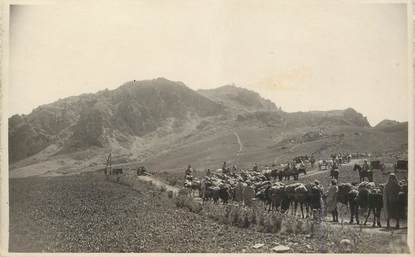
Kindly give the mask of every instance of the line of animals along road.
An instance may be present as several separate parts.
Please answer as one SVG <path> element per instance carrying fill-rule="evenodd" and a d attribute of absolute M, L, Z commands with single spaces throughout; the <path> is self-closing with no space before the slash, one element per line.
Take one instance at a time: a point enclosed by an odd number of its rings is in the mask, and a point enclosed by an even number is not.
<path fill-rule="evenodd" d="M 406 179 L 399 181 L 394 173 L 390 173 L 386 182 L 377 184 L 373 182 L 373 173 L 376 169 L 383 171 L 385 166 L 377 160 L 369 162 L 365 159 L 362 164 L 354 163 L 353 171 L 359 173 L 360 182 L 348 183 L 338 183 L 339 167 L 352 164 L 354 158 L 367 157 L 367 154 L 333 154 L 331 160 L 319 160 L 317 164 L 320 171 L 330 171 L 330 185 L 326 191 L 318 180 L 311 183 L 297 183 L 300 173 L 310 177 L 313 173 L 307 175 L 307 168 L 314 169 L 316 161 L 312 156 L 297 156 L 290 162 L 279 165 L 272 165 L 261 170 L 256 163 L 251 170 L 239 170 L 234 166 L 229 168 L 224 161 L 222 168 L 212 172 L 208 169 L 206 176 L 199 179 L 193 177 L 193 170 L 190 164 L 185 171 L 185 179 L 182 193 L 192 196 L 197 192 L 203 203 L 207 201 L 212 201 L 217 204 L 220 202 L 225 205 L 231 202 L 238 203 L 244 206 L 251 207 L 256 199 L 262 202 L 267 210 L 288 213 L 291 209 L 291 214 L 296 215 L 299 206 L 304 219 L 304 208 L 307 216 L 320 219 L 324 219 L 327 214 L 331 214 L 333 222 L 338 222 L 338 203 L 348 206 L 350 217 L 350 222 L 360 224 L 359 211 L 365 213 L 363 224 L 367 223 L 371 214 L 373 225 L 381 227 L 381 211 L 385 213 L 387 229 L 389 228 L 391 219 L 396 220 L 395 227 L 400 228 L 400 219 L 405 219 L 407 214 L 408 184 Z M 400 160 L 395 165 L 395 169 L 407 169 L 407 161 Z M 137 175 L 149 175 L 143 166 L 137 170 Z M 118 175 L 122 174 L 122 169 L 115 169 L 110 173 Z M 295 180 L 291 183 L 291 178 Z"/>
<path fill-rule="evenodd" d="M 231 201 L 240 203 L 247 206 L 252 206 L 252 200 L 257 199 L 263 202 L 268 211 L 277 211 L 285 213 L 291 209 L 291 214 L 296 215 L 298 205 L 301 210 L 301 215 L 304 219 L 304 207 L 308 216 L 326 216 L 327 213 L 331 214 L 333 222 L 338 222 L 338 203 L 348 206 L 350 214 L 350 223 L 360 223 L 359 209 L 366 213 L 363 225 L 367 223 L 371 214 L 373 222 L 372 226 L 381 226 L 381 211 L 385 211 L 386 225 L 389 229 L 391 219 L 396 220 L 396 228 L 400 228 L 400 220 L 406 217 L 408 193 L 408 180 L 399 181 L 394 173 L 390 174 L 385 184 L 377 184 L 373 182 L 373 173 L 375 169 L 384 170 L 384 165 L 378 161 L 370 161 L 364 160 L 362 165 L 355 163 L 353 169 L 359 173 L 360 183 L 338 183 L 340 165 L 351 163 L 353 156 L 349 154 L 345 155 L 336 154 L 329 160 L 318 162 L 319 170 L 330 169 L 331 184 L 326 192 L 319 181 L 305 184 L 299 182 L 287 184 L 291 177 L 297 181 L 300 174 L 307 174 L 307 164 L 314 168 L 315 161 L 313 157 L 303 156 L 294 158 L 292 162 L 270 168 L 266 167 L 260 172 L 256 163 L 251 170 L 241 170 L 237 172 L 235 167 L 227 168 L 225 162 L 222 168 L 213 173 L 208 170 L 207 175 L 199 180 L 192 177 L 192 170 L 190 166 L 186 169 L 184 186 L 191 195 L 197 190 L 203 202 L 211 200 L 215 203 L 221 201 L 224 205 Z"/>

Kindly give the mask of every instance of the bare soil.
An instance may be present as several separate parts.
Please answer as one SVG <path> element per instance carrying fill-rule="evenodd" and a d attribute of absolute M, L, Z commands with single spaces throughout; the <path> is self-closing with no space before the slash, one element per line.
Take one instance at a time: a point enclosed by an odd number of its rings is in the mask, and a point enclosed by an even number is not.
<path fill-rule="evenodd" d="M 14 252 L 271 252 L 271 248 L 277 244 L 288 245 L 292 252 L 340 252 L 339 243 L 342 237 L 334 238 L 327 242 L 322 242 L 317 238 L 309 238 L 303 234 L 274 234 L 258 232 L 252 229 L 245 229 L 218 223 L 203 215 L 192 213 L 183 209 L 177 209 L 172 199 L 167 198 L 166 194 L 145 182 L 138 182 L 135 190 L 117 183 L 107 181 L 102 173 L 93 173 L 89 172 L 71 176 L 18 178 L 10 180 L 10 226 L 9 251 Z M 362 233 L 358 235 L 362 243 L 355 247 L 356 252 L 382 253 L 407 251 L 405 236 L 394 233 L 385 237 Z M 264 243 L 263 247 L 254 250 L 253 244 Z"/>

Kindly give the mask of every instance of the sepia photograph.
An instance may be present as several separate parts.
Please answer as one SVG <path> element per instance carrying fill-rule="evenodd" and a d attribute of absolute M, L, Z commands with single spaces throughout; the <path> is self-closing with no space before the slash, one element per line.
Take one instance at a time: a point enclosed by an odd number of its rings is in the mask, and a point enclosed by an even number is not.
<path fill-rule="evenodd" d="M 2 2 L 3 14 L 1 97 L 1 256 L 14 256 L 29 253 L 188 253 L 359 254 L 411 254 L 413 246 L 413 165 L 413 51 L 412 1 L 362 1 L 176 0 L 64 1 Z"/>

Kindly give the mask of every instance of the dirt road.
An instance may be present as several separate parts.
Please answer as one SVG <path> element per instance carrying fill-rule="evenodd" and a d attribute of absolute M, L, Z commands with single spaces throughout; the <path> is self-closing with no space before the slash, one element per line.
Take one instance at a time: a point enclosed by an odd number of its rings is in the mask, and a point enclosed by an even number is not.
<path fill-rule="evenodd" d="M 144 181 L 151 181 L 153 185 L 159 188 L 164 187 L 168 190 L 175 192 L 173 193 L 178 193 L 179 189 L 179 188 L 172 186 L 162 181 L 157 178 L 150 176 L 137 176 L 138 179 Z"/>
<path fill-rule="evenodd" d="M 348 224 L 345 220 L 344 226 L 369 233 L 374 234 L 384 234 L 388 235 L 393 231 L 393 233 L 405 235 L 407 233 L 406 222 L 400 224 L 404 227 L 398 230 L 388 230 L 384 228 L 380 228 L 376 227 L 375 228 L 371 227 L 371 221 L 368 222 L 368 225 Z M 155 177 L 149 176 L 136 176 L 137 179 L 144 181 L 151 181 L 153 185 L 159 188 L 164 187 L 168 190 L 173 191 L 176 195 L 180 188 L 169 185 Z M 340 227 L 344 225 L 338 223 L 334 223 L 330 222 L 330 218 L 328 215 L 325 219 L 324 223 L 331 225 L 329 226 Z M 313 174 L 309 174 L 306 176 L 312 176 L 318 174 L 324 173 L 329 171 L 318 171 Z M 346 207 L 340 206 L 342 212 L 347 212 Z M 342 218 L 348 219 L 348 214 L 344 213 Z M 201 199 L 197 197 L 194 197 L 196 201 L 201 201 Z M 362 221 L 365 219 L 361 216 Z"/>
<path fill-rule="evenodd" d="M 137 178 L 143 181 L 150 181 L 154 184 L 153 185 L 159 188 L 164 187 L 168 190 L 172 191 L 176 193 L 180 190 L 178 189 L 180 188 L 172 186 L 166 183 L 155 177 L 151 176 L 134 176 Z M 301 178 L 313 176 L 320 174 L 329 172 L 329 170 L 325 170 L 321 171 L 314 169 L 315 170 L 308 171 L 307 175 L 301 176 Z M 237 154 L 241 152 L 243 148 L 243 146 L 240 140 L 239 136 L 235 131 L 235 136 L 237 137 L 239 145 L 240 145 L 240 149 Z M 346 166 L 350 166 L 359 161 L 360 160 L 353 160 L 349 163 L 347 164 L 343 164 Z"/>
<path fill-rule="evenodd" d="M 330 169 L 324 170 L 312 169 L 314 170 L 307 171 L 307 175 L 300 176 L 302 177 L 301 178 L 314 176 L 316 175 L 330 172 Z M 343 166 L 352 166 L 362 160 L 358 159 L 353 159 L 355 160 L 351 160 L 351 162 L 346 164 L 341 165 Z"/>

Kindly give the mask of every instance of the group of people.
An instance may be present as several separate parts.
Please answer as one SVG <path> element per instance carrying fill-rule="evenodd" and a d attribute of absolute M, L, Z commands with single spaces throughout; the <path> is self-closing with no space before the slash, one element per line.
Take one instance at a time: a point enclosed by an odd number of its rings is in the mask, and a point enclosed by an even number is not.
<path fill-rule="evenodd" d="M 313 154 L 310 155 L 298 156 L 294 158 L 290 161 L 283 165 L 283 166 L 287 166 L 290 168 L 305 168 L 306 166 L 306 162 L 310 163 L 311 167 L 314 167 L 316 160 L 313 155 Z M 237 172 L 238 170 L 237 166 L 234 163 L 230 168 L 228 165 L 226 161 L 224 161 L 220 170 L 221 170 L 223 174 L 229 174 Z M 185 171 L 185 176 L 189 177 L 189 180 L 192 175 L 193 171 L 193 169 L 190 164 L 189 164 Z M 252 168 L 252 171 L 257 172 L 259 172 L 260 167 L 255 162 Z M 272 163 L 271 168 L 268 166 L 263 167 L 266 170 L 271 169 L 277 165 Z M 211 175 L 211 170 L 207 168 L 207 176 Z"/>
<path fill-rule="evenodd" d="M 349 154 L 345 157 L 338 154 L 332 154 L 331 157 L 331 159 L 327 160 L 319 160 L 318 165 L 319 170 L 330 168 L 331 168 L 332 172 L 334 170 L 338 170 L 340 166 L 351 161 L 351 155 Z"/>
<path fill-rule="evenodd" d="M 399 220 L 405 216 L 405 207 L 407 204 L 407 181 L 404 180 L 399 182 L 396 175 L 394 173 L 390 173 L 387 181 L 385 184 L 373 185 L 375 187 L 368 192 L 374 196 L 369 197 L 370 201 L 368 206 L 369 210 L 369 217 L 371 207 L 373 209 L 374 217 L 374 227 L 376 218 L 378 226 L 381 226 L 380 217 L 381 217 L 380 213 L 382 209 L 384 210 L 388 228 L 390 225 L 390 219 L 396 219 L 396 227 L 399 228 Z M 332 179 L 325 195 L 326 212 L 331 214 L 333 222 L 338 222 L 339 212 L 338 214 L 339 192 L 339 186 L 336 179 Z M 360 191 L 355 190 L 354 198 L 359 199 L 360 195 Z M 351 222 L 353 222 L 353 213 L 352 218 Z M 377 196 L 377 200 L 373 198 Z M 358 202 L 355 206 L 359 206 Z M 352 201 L 354 200 L 348 199 Z"/>
<path fill-rule="evenodd" d="M 352 154 L 348 153 L 335 153 L 331 154 L 331 158 L 333 161 L 334 162 L 339 164 L 348 163 L 350 162 L 352 158 Z"/>
<path fill-rule="evenodd" d="M 329 162 L 324 160 L 319 161 L 319 167 L 321 170 L 321 166 L 329 166 L 333 169 L 338 169 L 340 165 L 345 163 L 349 163 L 355 154 L 347 152 L 346 153 L 342 152 L 343 153 L 334 153 L 330 155 L 331 158 Z M 300 164 L 302 167 L 306 167 L 305 162 L 310 163 L 311 168 L 315 168 L 314 167 L 316 160 L 313 154 L 308 155 L 298 156 L 291 161 L 286 164 L 290 167 L 299 167 Z M 238 170 L 235 164 L 229 167 L 225 160 L 222 165 L 221 171 L 225 174 L 229 174 Z M 185 172 L 186 172 L 186 176 L 192 174 L 193 170 L 189 164 Z M 256 172 L 259 171 L 259 167 L 256 162 L 251 169 Z M 364 169 L 370 170 L 367 163 L 367 160 L 365 160 Z M 207 172 L 210 173 L 210 169 L 208 169 Z M 265 169 L 269 169 L 267 166 Z M 364 155 L 367 156 L 367 153 Z M 271 165 L 274 166 L 276 165 Z"/>
<path fill-rule="evenodd" d="M 231 166 L 233 167 L 227 167 L 227 164 L 225 160 L 222 166 L 222 172 L 225 174 L 230 174 L 232 172 L 236 172 L 237 170 L 237 166 L 235 164 Z"/>
<path fill-rule="evenodd" d="M 305 169 L 306 167 L 305 163 L 302 160 L 296 159 L 294 157 L 293 161 L 288 162 L 285 164 L 281 164 L 281 165 L 280 169 L 282 167 L 286 169 Z M 222 174 L 227 175 L 232 175 L 236 174 L 238 170 L 235 164 L 231 168 L 227 166 L 226 160 L 223 165 L 222 164 L 222 169 L 218 169 L 216 173 L 221 171 Z M 276 164 L 272 164 L 271 167 L 267 166 L 263 167 L 262 172 L 261 172 L 260 168 L 257 163 L 254 163 L 252 168 L 251 171 L 255 173 L 259 173 L 264 174 L 268 171 L 268 172 L 272 170 L 276 170 Z M 187 182 L 191 182 L 193 181 L 193 177 L 194 171 L 190 164 L 189 164 L 185 170 L 185 183 Z M 208 177 L 212 175 L 212 171 L 209 169 L 207 169 L 206 174 Z"/>
<path fill-rule="evenodd" d="M 259 170 L 258 164 L 254 163 L 251 174 L 246 171 L 239 174 L 234 172 L 221 174 L 211 173 L 210 169 L 207 170 L 206 179 L 218 182 L 218 197 L 220 197 L 222 190 L 228 190 L 231 188 L 236 187 L 238 181 L 252 187 L 257 191 L 264 186 L 269 186 L 267 180 Z M 372 182 L 376 189 L 382 188 L 381 203 L 382 201 L 380 208 L 385 210 L 387 219 L 389 226 L 389 218 L 397 219 L 397 222 L 403 212 L 398 205 L 398 195 L 402 191 L 402 187 L 395 174 L 391 173 L 386 183 L 377 185 Z M 320 188 L 323 197 L 325 209 L 329 215 L 331 214 L 333 222 L 339 222 L 338 203 L 343 203 L 345 202 L 339 199 L 339 186 L 341 187 L 348 183 L 344 183 L 338 184 L 338 179 L 333 179 L 332 178 L 326 192 L 318 180 L 314 181 L 315 187 Z M 185 183 L 192 184 L 198 182 L 193 179 L 194 170 L 189 164 L 185 172 Z M 371 167 L 366 159 L 362 165 L 362 169 L 369 171 Z M 338 164 L 335 161 L 332 168 L 336 168 Z M 223 166 L 224 170 L 228 169 L 225 162 Z M 349 185 L 353 188 L 357 190 L 357 186 Z M 295 165 L 295 162 L 292 162 L 288 165 Z M 215 189 L 215 184 L 213 184 L 211 188 Z M 225 187 L 229 185 L 229 189 Z M 351 219 L 353 221 L 353 215 Z"/>
<path fill-rule="evenodd" d="M 351 158 L 351 154 L 347 153 L 340 153 L 336 154 L 331 154 L 332 159 L 328 162 L 324 160 L 319 162 L 319 169 L 321 170 L 322 166 L 328 166 L 332 171 L 339 171 L 339 167 L 346 162 L 350 162 Z M 288 163 L 284 165 L 290 168 L 296 168 L 298 169 L 306 167 L 304 160 L 308 161 L 313 168 L 315 161 L 314 156 L 311 154 L 309 157 L 308 155 L 296 157 L 290 162 L 286 162 Z M 232 167 L 228 167 L 226 161 L 224 161 L 221 170 L 223 174 L 229 174 L 234 173 L 238 170 L 236 165 L 232 165 Z M 193 173 L 193 169 L 190 164 L 185 171 L 185 180 L 192 180 Z M 371 169 L 367 160 L 364 160 L 362 167 L 362 172 L 370 172 Z M 254 163 L 253 168 L 252 166 L 252 171 L 259 172 L 259 167 L 257 163 Z M 211 175 L 211 170 L 207 168 L 207 176 Z M 274 163 L 270 169 L 267 165 L 264 170 L 272 169 L 275 165 Z"/>

